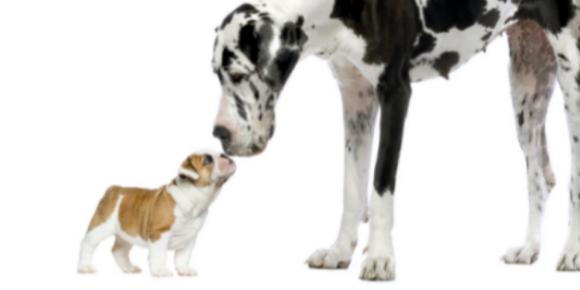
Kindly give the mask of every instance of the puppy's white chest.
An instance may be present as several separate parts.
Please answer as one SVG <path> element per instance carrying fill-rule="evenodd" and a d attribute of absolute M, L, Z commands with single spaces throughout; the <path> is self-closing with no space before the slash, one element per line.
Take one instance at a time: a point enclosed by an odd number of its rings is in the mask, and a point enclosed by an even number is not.
<path fill-rule="evenodd" d="M 194 239 L 195 239 L 198 233 L 203 225 L 207 215 L 207 211 L 202 214 L 198 216 L 194 217 L 188 214 L 181 214 L 177 216 L 176 221 L 173 227 L 170 236 L 168 249 L 172 250 L 180 249 L 184 247 Z"/>

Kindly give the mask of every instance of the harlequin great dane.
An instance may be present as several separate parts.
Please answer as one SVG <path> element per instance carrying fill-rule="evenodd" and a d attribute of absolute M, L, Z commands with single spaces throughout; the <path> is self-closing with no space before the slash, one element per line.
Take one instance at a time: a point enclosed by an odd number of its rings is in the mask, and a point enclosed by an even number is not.
<path fill-rule="evenodd" d="M 580 271 L 580 0 L 272 0 L 243 4 L 228 15 L 218 29 L 214 52 L 213 66 L 224 89 L 214 131 L 228 154 L 250 156 L 262 152 L 273 135 L 275 119 L 274 107 L 285 84 L 299 60 L 313 54 L 328 60 L 340 87 L 344 104 L 345 152 L 344 212 L 337 240 L 330 248 L 314 252 L 306 262 L 313 268 L 346 268 L 356 246 L 359 223 L 367 217 L 367 183 L 371 145 L 377 111 L 380 116 L 380 141 L 374 175 L 374 188 L 368 208 L 370 223 L 367 257 L 363 263 L 360 278 L 368 280 L 392 280 L 395 276 L 395 260 L 391 235 L 396 174 L 406 115 L 411 94 L 411 82 L 439 76 L 448 78 L 452 71 L 481 51 L 502 32 L 507 31 L 511 52 L 511 73 L 512 93 L 519 138 L 527 163 L 530 211 L 527 236 L 522 246 L 507 252 L 503 259 L 506 263 L 531 264 L 537 260 L 540 249 L 540 233 L 543 213 L 548 195 L 555 183 L 546 146 L 544 120 L 556 78 L 564 92 L 572 147 L 572 168 L 569 235 L 558 265 L 558 271 Z"/>

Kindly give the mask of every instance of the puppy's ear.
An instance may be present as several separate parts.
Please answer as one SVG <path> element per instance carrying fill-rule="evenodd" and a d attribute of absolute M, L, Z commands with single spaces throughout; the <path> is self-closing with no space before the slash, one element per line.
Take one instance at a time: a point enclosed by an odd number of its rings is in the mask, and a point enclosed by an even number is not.
<path fill-rule="evenodd" d="M 199 179 L 201 177 L 200 176 L 195 165 L 195 156 L 191 156 L 183 162 L 179 170 L 179 175 L 195 181 Z"/>
<path fill-rule="evenodd" d="M 183 168 L 182 166 L 179 171 L 179 175 L 185 177 L 194 181 L 197 181 L 200 177 L 198 173 L 191 169 Z"/>

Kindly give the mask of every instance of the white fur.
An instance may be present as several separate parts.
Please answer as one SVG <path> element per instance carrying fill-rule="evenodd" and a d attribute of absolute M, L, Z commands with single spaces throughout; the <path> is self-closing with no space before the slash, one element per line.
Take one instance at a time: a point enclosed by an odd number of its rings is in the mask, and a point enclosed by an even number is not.
<path fill-rule="evenodd" d="M 367 280 L 395 280 L 395 259 L 391 234 L 394 222 L 394 197 L 391 191 L 386 191 L 382 196 L 375 192 L 371 195 L 370 209 L 369 214 L 370 218 L 369 241 L 367 257 L 363 263 L 362 269 L 360 277 Z"/>
<path fill-rule="evenodd" d="M 568 71 L 564 70 L 561 65 L 558 74 L 560 84 L 565 96 L 565 102 L 568 108 L 568 124 L 571 135 L 572 163 L 571 171 L 572 175 L 570 187 L 570 216 L 568 237 L 565 243 L 564 249 L 558 265 L 558 270 L 565 271 L 580 271 L 580 179 L 578 175 L 580 172 L 580 142 L 573 142 L 573 136 L 580 137 L 580 88 L 575 78 L 580 74 L 580 53 L 579 49 L 576 45 L 576 40 L 580 38 L 580 15 L 576 15 L 576 17 L 568 28 L 564 29 L 557 37 L 550 36 L 549 39 L 553 46 L 556 52 L 564 55 L 569 59 L 570 67 Z"/>
<path fill-rule="evenodd" d="M 338 81 L 342 96 L 344 113 L 345 137 L 344 195 L 342 221 L 336 241 L 327 249 L 320 249 L 316 251 L 308 258 L 307 263 L 310 267 L 334 269 L 348 267 L 358 241 L 358 231 L 361 221 L 368 220 L 367 205 L 367 193 L 370 158 L 376 113 L 378 106 L 372 85 L 358 71 L 349 61 L 336 59 L 333 63 L 332 67 L 335 77 Z M 368 118 L 359 119 L 361 115 Z M 367 129 L 361 131 L 361 127 Z"/>
<path fill-rule="evenodd" d="M 194 180 L 198 180 L 200 176 L 195 172 L 191 170 L 183 168 L 180 168 L 179 173 L 184 175 Z"/>
<path fill-rule="evenodd" d="M 194 276 L 197 272 L 188 265 L 197 236 L 203 225 L 207 216 L 209 206 L 215 199 L 220 190 L 213 184 L 206 187 L 198 187 L 186 182 L 178 182 L 177 185 L 168 185 L 167 190 L 176 202 L 176 206 L 174 210 L 175 221 L 169 231 L 163 234 L 158 241 L 148 241 L 138 237 L 132 236 L 122 230 L 119 219 L 119 206 L 124 198 L 120 196 L 114 211 L 109 219 L 102 224 L 87 232 L 81 244 L 81 248 L 79 257 L 78 272 L 85 274 L 95 273 L 97 269 L 93 266 L 92 259 L 96 247 L 106 238 L 115 235 L 125 246 L 116 251 L 112 252 L 119 267 L 126 273 L 135 273 L 140 272 L 139 268 L 133 265 L 129 258 L 129 254 L 132 244 L 148 248 L 149 252 L 149 265 L 152 277 L 171 277 L 172 273 L 167 267 L 167 253 L 170 249 L 175 251 L 175 269 L 180 276 Z M 233 174 L 233 172 L 221 172 L 218 165 L 219 154 L 213 154 L 215 162 L 213 177 L 216 179 Z M 181 168 L 180 173 L 199 178 L 198 174 L 190 170 Z"/>

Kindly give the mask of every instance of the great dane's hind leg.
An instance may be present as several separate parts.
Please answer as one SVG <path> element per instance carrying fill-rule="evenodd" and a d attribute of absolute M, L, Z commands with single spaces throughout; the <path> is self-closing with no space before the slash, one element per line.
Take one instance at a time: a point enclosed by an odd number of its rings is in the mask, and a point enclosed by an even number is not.
<path fill-rule="evenodd" d="M 332 68 L 339 83 L 343 101 L 345 133 L 344 190 L 342 220 L 338 236 L 334 244 L 327 249 L 319 249 L 308 258 L 307 263 L 311 268 L 341 269 L 349 266 L 358 238 L 358 229 L 361 222 L 366 216 L 368 175 L 374 126 L 378 104 L 374 87 L 368 81 L 354 66 L 346 61 L 339 60 L 332 62 Z"/>
<path fill-rule="evenodd" d="M 564 29 L 555 36 L 552 32 L 548 32 L 548 37 L 555 51 L 558 61 L 558 77 L 565 99 L 565 105 L 570 133 L 572 160 L 570 194 L 570 216 L 568 237 L 562 254 L 557 267 L 559 271 L 580 271 L 580 27 L 580 15 L 576 15 L 576 18 L 569 23 L 567 29 Z"/>
<path fill-rule="evenodd" d="M 508 31 L 511 56 L 511 78 L 513 103 L 516 115 L 519 143 L 525 155 L 527 167 L 527 176 L 529 196 L 529 212 L 527 234 L 523 245 L 509 250 L 503 257 L 504 262 L 510 264 L 532 264 L 537 260 L 540 250 L 542 219 L 548 195 L 555 184 L 555 179 L 550 165 L 545 132 L 545 120 L 548 107 L 555 83 L 557 67 L 555 55 L 543 29 L 535 22 L 526 20 L 512 26 Z"/>

